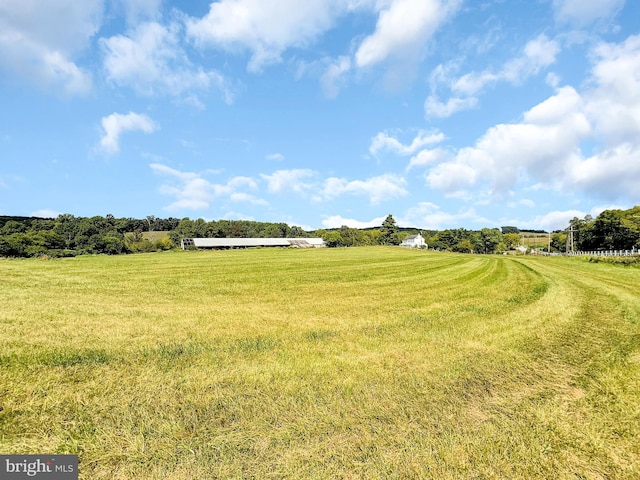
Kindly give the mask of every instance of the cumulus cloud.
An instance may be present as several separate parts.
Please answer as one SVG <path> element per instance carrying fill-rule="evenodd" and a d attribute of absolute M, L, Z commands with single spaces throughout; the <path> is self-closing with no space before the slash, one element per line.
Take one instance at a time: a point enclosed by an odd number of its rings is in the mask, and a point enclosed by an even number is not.
<path fill-rule="evenodd" d="M 640 34 L 628 38 L 620 44 L 601 44 L 594 49 L 595 64 L 592 70 L 592 83 L 594 87 L 583 95 L 585 106 L 585 111 L 594 125 L 594 140 L 602 141 L 602 147 L 591 156 L 578 158 L 570 165 L 568 182 L 572 182 L 575 187 L 598 194 L 609 201 L 624 198 L 634 202 L 640 201 L 640 161 L 640 78 Z"/>
<path fill-rule="evenodd" d="M 308 192 L 313 186 L 313 182 L 311 181 L 316 175 L 315 171 L 308 169 L 293 169 L 291 170 L 279 170 L 269 175 L 265 174 L 260 175 L 267 183 L 269 192 L 274 193 L 289 191 L 300 193 Z"/>
<path fill-rule="evenodd" d="M 385 132 L 380 132 L 372 139 L 369 151 L 373 156 L 377 156 L 381 152 L 386 151 L 397 155 L 406 156 L 410 155 L 425 146 L 442 142 L 445 138 L 444 133 L 437 131 L 420 130 L 410 144 L 406 145 L 401 143 L 399 140 Z"/>
<path fill-rule="evenodd" d="M 310 0 L 303 2 L 296 0 L 223 0 L 210 3 L 209 12 L 202 18 L 190 18 L 187 22 L 187 34 L 199 45 L 209 45 L 230 50 L 244 49 L 252 52 L 248 67 L 251 72 L 259 72 L 266 66 L 281 61 L 281 55 L 288 48 L 305 46 L 312 42 L 320 35 L 332 26 L 337 13 L 344 10 L 344 3 L 336 0 Z"/>
<path fill-rule="evenodd" d="M 142 95 L 165 94 L 176 96 L 183 96 L 194 99 L 194 92 L 207 90 L 213 86 L 221 91 L 227 104 L 233 101 L 233 93 L 223 76 L 214 71 L 207 71 L 192 64 L 181 45 L 180 28 L 176 22 L 166 26 L 153 21 L 138 25 L 129 35 L 117 35 L 100 41 L 104 55 L 104 66 L 108 79 L 117 85 L 131 87 Z"/>
<path fill-rule="evenodd" d="M 206 179 L 202 173 L 188 172 L 183 172 L 165 165 L 157 163 L 153 163 L 149 165 L 154 173 L 172 179 L 173 183 L 167 183 L 160 186 L 160 193 L 175 198 L 174 202 L 164 208 L 168 211 L 177 211 L 188 210 L 199 211 L 208 210 L 215 199 L 224 198 L 232 202 L 241 202 L 259 206 L 268 206 L 267 202 L 241 189 L 253 190 L 257 188 L 257 183 L 253 178 L 240 176 L 232 178 L 223 184 L 216 184 Z"/>
<path fill-rule="evenodd" d="M 614 146 L 627 141 L 638 147 L 640 139 L 640 34 L 628 38 L 620 44 L 602 43 L 595 48 L 593 54 L 596 63 L 593 69 L 592 79 L 596 87 L 586 94 L 587 104 L 586 108 L 608 146 Z"/>
<path fill-rule="evenodd" d="M 6 0 L 0 3 L 0 71 L 8 75 L 26 79 L 42 88 L 60 91 L 68 95 L 85 94 L 92 88 L 92 79 L 90 73 L 75 63 L 75 59 L 89 46 L 91 38 L 96 34 L 102 22 L 103 0 L 90 0 L 79 2 L 72 0 L 59 0 L 55 2 L 43 2 L 36 0 Z"/>
<path fill-rule="evenodd" d="M 214 186 L 207 180 L 201 177 L 199 174 L 191 172 L 182 172 L 162 164 L 153 163 L 148 166 L 157 174 L 172 177 L 176 180 L 177 184 L 169 185 L 164 183 L 160 188 L 160 193 L 169 196 L 175 197 L 177 199 L 164 209 L 170 211 L 191 210 L 207 210 L 214 197 Z"/>
<path fill-rule="evenodd" d="M 270 65 L 281 62 L 283 54 L 290 49 L 305 48 L 313 44 L 336 24 L 338 19 L 356 10 L 365 10 L 378 15 L 375 30 L 360 42 L 354 53 L 323 61 L 325 66 L 319 77 L 325 95 L 331 98 L 337 96 L 346 79 L 346 75 L 355 68 L 360 69 L 377 65 L 390 59 L 414 60 L 420 56 L 427 42 L 438 28 L 456 12 L 461 4 L 462 0 L 348 0 L 311 0 L 304 2 L 296 0 L 221 0 L 211 3 L 207 14 L 201 18 L 188 18 L 186 22 L 187 34 L 197 46 L 217 48 L 232 52 L 247 51 L 251 55 L 247 67 L 250 72 L 259 73 Z"/>
<path fill-rule="evenodd" d="M 119 152 L 120 148 L 119 142 L 121 134 L 130 131 L 141 131 L 145 133 L 152 133 L 160 127 L 150 118 L 147 115 L 131 112 L 127 114 L 114 113 L 106 117 L 103 117 L 102 122 L 103 135 L 100 141 L 100 146 L 105 153 L 114 154 Z"/>
<path fill-rule="evenodd" d="M 582 160 L 576 161 L 571 167 L 569 180 L 577 187 L 584 191 L 596 193 L 609 200 L 614 200 L 620 198 L 627 198 L 634 202 L 640 201 L 640 192 L 638 188 L 640 181 L 640 148 L 625 143 Z"/>
<path fill-rule="evenodd" d="M 329 199 L 337 197 L 345 194 L 369 197 L 369 200 L 372 205 L 376 205 L 386 200 L 406 196 L 408 192 L 405 187 L 406 185 L 406 180 L 399 176 L 392 174 L 385 174 L 364 180 L 359 180 L 349 181 L 343 178 L 332 177 L 325 180 L 322 191 L 322 197 Z"/>
<path fill-rule="evenodd" d="M 553 188 L 563 191 L 580 190 L 609 200 L 624 199 L 633 202 L 639 201 L 640 165 L 640 95 L 640 36 L 632 36 L 620 44 L 601 44 L 594 48 L 592 55 L 594 63 L 586 91 L 582 93 L 569 86 L 557 88 L 556 94 L 525 112 L 520 123 L 500 124 L 489 128 L 473 147 L 462 148 L 454 155 L 431 168 L 425 177 L 428 185 L 449 195 L 461 196 L 469 193 L 470 188 L 483 184 L 493 193 L 507 193 L 519 183 L 533 181 L 543 188 Z M 592 154 L 584 155 L 583 146 L 588 142 Z"/>
<path fill-rule="evenodd" d="M 338 228 L 345 226 L 352 228 L 356 228 L 361 229 L 381 226 L 383 222 L 386 217 L 378 217 L 368 221 L 361 221 L 354 219 L 349 218 L 345 218 L 339 215 L 333 215 L 327 217 L 322 220 L 322 225 L 326 228 Z"/>
<path fill-rule="evenodd" d="M 402 215 L 398 217 L 398 224 L 403 225 L 431 230 L 440 230 L 446 228 L 456 227 L 463 223 L 473 222 L 479 225 L 486 226 L 492 224 L 489 220 L 477 214 L 473 208 L 464 209 L 455 213 L 444 212 L 441 207 L 431 202 L 420 202 L 409 209 Z"/>
<path fill-rule="evenodd" d="M 459 111 L 469 110 L 475 107 L 478 103 L 478 99 L 474 97 L 468 97 L 464 98 L 458 97 L 451 97 L 445 102 L 440 101 L 435 95 L 430 95 L 426 100 L 424 106 L 426 117 L 446 118 L 451 116 Z"/>
<path fill-rule="evenodd" d="M 261 174 L 262 179 L 267 182 L 267 188 L 270 193 L 292 192 L 303 196 L 307 196 L 317 202 L 334 199 L 343 195 L 351 195 L 368 197 L 371 204 L 375 205 L 387 200 L 407 195 L 406 180 L 399 176 L 392 174 L 386 174 L 363 180 L 348 180 L 344 178 L 332 177 L 321 180 L 318 172 L 308 169 L 293 169 L 291 170 L 279 170 L 269 174 Z"/>
<path fill-rule="evenodd" d="M 594 207 L 588 211 L 584 211 L 576 209 L 560 210 L 555 210 L 530 218 L 511 218 L 502 220 L 502 225 L 514 225 L 523 228 L 542 229 L 549 232 L 565 229 L 573 218 L 583 218 L 588 215 L 596 217 L 605 210 L 627 208 L 614 205 L 602 205 Z"/>
<path fill-rule="evenodd" d="M 459 8 L 461 1 L 453 0 L 447 2 L 439 0 L 392 0 L 387 7 L 380 11 L 375 30 L 372 34 L 364 39 L 355 54 L 355 63 L 360 68 L 369 67 L 380 63 L 391 57 L 414 55 L 422 50 L 427 42 L 438 28 Z"/>
<path fill-rule="evenodd" d="M 30 213 L 30 216 L 44 218 L 56 218 L 62 213 L 52 209 L 39 209 L 41 210 L 37 210 Z"/>
<path fill-rule="evenodd" d="M 524 114 L 524 122 L 516 124 L 502 124 L 492 127 L 477 141 L 475 146 L 461 149 L 452 161 L 443 163 L 434 168 L 427 176 L 427 182 L 431 187 L 453 194 L 458 194 L 482 180 L 487 180 L 495 193 L 506 193 L 519 179 L 519 174 L 524 173 L 535 180 L 553 183 L 579 154 L 579 143 L 591 133 L 590 123 L 582 111 L 582 101 L 580 96 L 572 87 L 564 87 L 554 96 L 534 107 Z"/>
<path fill-rule="evenodd" d="M 529 220 L 519 220 L 506 222 L 510 224 L 516 224 L 523 228 L 532 228 L 543 229 L 549 231 L 557 230 L 566 228 L 572 218 L 583 218 L 587 213 L 577 210 L 566 210 L 564 211 L 552 211 L 543 215 L 539 215 Z"/>
<path fill-rule="evenodd" d="M 254 195 L 243 192 L 237 192 L 229 194 L 229 200 L 233 202 L 250 203 L 248 204 L 259 206 L 267 206 L 270 204 L 266 200 L 259 198 Z"/>
<path fill-rule="evenodd" d="M 434 149 L 426 149 L 421 151 L 410 159 L 410 161 L 407 167 L 407 171 L 415 167 L 421 167 L 438 163 L 449 157 L 450 153 L 446 149 L 442 148 L 438 148 Z"/>

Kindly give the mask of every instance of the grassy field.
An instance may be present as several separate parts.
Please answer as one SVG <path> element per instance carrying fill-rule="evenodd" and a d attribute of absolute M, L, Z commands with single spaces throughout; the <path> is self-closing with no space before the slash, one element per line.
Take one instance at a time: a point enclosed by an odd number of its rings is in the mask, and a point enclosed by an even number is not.
<path fill-rule="evenodd" d="M 521 239 L 522 245 L 532 248 L 548 248 L 549 244 L 549 234 L 545 233 L 542 234 L 526 232 L 521 234 Z"/>
<path fill-rule="evenodd" d="M 81 479 L 337 478 L 396 479 L 425 478 L 452 479 L 640 479 L 640 269 L 569 259 L 441 254 L 387 247 L 349 249 L 176 252 L 109 257 L 91 256 L 54 260 L 0 260 L 0 453 L 78 453 Z"/>

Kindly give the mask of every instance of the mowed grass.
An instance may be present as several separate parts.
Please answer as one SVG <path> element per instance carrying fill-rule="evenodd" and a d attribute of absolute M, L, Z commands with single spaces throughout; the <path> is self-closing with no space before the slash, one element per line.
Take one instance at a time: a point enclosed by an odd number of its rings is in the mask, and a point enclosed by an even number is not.
<path fill-rule="evenodd" d="M 80 457 L 80 479 L 336 478 L 640 479 L 640 269 L 589 263 L 579 259 L 454 255 L 380 247 L 349 249 L 176 252 L 110 257 L 103 256 L 53 260 L 0 260 L 0 453 L 75 453 Z"/>

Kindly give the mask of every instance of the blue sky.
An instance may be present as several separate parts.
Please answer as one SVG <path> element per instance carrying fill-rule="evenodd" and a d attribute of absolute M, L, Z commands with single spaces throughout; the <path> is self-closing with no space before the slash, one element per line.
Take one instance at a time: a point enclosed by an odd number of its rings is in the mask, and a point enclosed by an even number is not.
<path fill-rule="evenodd" d="M 67 212 L 78 216 L 161 217 L 258 220 L 315 228 L 377 226 L 391 213 L 400 225 L 431 229 L 514 226 L 545 229 L 564 228 L 570 218 L 640 204 L 640 2 L 632 0 L 405 0 L 184 0 L 0 0 L 0 215 L 54 216 Z"/>

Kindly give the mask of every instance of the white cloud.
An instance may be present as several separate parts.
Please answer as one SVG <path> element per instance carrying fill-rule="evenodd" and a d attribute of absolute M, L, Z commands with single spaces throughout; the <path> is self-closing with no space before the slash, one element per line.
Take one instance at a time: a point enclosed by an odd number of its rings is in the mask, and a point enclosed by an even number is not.
<path fill-rule="evenodd" d="M 505 63 L 497 73 L 487 70 L 480 72 L 472 72 L 464 75 L 456 80 L 451 87 L 454 92 L 459 95 L 475 95 L 483 89 L 487 84 L 502 81 L 506 81 L 513 84 L 517 84 L 534 75 L 555 62 L 557 56 L 560 51 L 560 47 L 557 41 L 549 39 L 543 34 L 525 44 L 522 55 Z"/>
<path fill-rule="evenodd" d="M 157 124 L 146 115 L 132 112 L 126 114 L 114 113 L 106 117 L 102 118 L 103 135 L 100 141 L 100 145 L 104 152 L 111 154 L 118 153 L 120 148 L 119 142 L 121 134 L 128 131 L 141 131 L 147 133 L 152 133 L 159 128 Z"/>
<path fill-rule="evenodd" d="M 360 45 L 355 55 L 355 63 L 360 68 L 369 67 L 387 60 L 389 57 L 410 56 L 421 53 L 426 43 L 440 26 L 457 10 L 461 2 L 457 0 L 446 2 L 438 0 L 391 0 L 387 7 L 381 10 L 374 33 L 364 39 Z"/>
<path fill-rule="evenodd" d="M 538 181 L 554 183 L 579 154 L 579 143 L 591 134 L 590 123 L 582 111 L 582 98 L 572 87 L 565 87 L 558 90 L 557 94 L 526 112 L 522 123 L 514 124 L 502 124 L 492 127 L 479 139 L 474 147 L 461 149 L 454 160 L 440 164 L 427 174 L 427 182 L 431 187 L 453 194 L 457 194 L 483 180 L 487 181 L 495 193 L 505 193 L 516 184 L 523 174 Z"/>
<path fill-rule="evenodd" d="M 399 216 L 397 221 L 399 225 L 404 226 L 421 228 L 431 230 L 440 230 L 446 228 L 458 227 L 462 223 L 470 222 L 485 226 L 491 223 L 489 220 L 478 215 L 473 208 L 462 210 L 456 213 L 449 213 L 442 210 L 441 207 L 431 202 L 420 202 L 407 210 L 403 215 Z"/>
<path fill-rule="evenodd" d="M 186 22 L 188 36 L 199 46 L 210 46 L 233 52 L 250 51 L 248 70 L 255 73 L 261 72 L 265 67 L 282 61 L 282 56 L 287 49 L 308 47 L 334 26 L 338 18 L 356 10 L 367 10 L 379 15 L 375 31 L 361 42 L 353 57 L 342 56 L 330 61 L 320 80 L 326 96 L 335 97 L 344 81 L 345 74 L 354 67 L 362 68 L 372 66 L 391 58 L 400 59 L 415 59 L 424 49 L 426 43 L 433 34 L 459 7 L 461 0 L 351 0 L 310 0 L 303 2 L 296 0 L 222 0 L 210 3 L 209 11 L 203 18 L 189 18 Z"/>
<path fill-rule="evenodd" d="M 587 1 L 581 0 L 553 0 L 553 5 L 555 17 L 558 21 L 573 24 L 579 27 L 584 27 L 596 21 L 608 21 L 624 7 L 625 0 L 591 0 Z"/>
<path fill-rule="evenodd" d="M 556 94 L 525 112 L 520 123 L 494 125 L 473 146 L 460 149 L 455 156 L 434 166 L 426 175 L 428 185 L 447 194 L 460 196 L 469 193 L 470 189 L 485 183 L 491 193 L 505 194 L 520 183 L 534 181 L 539 188 L 553 188 L 559 191 L 581 191 L 610 200 L 623 199 L 632 202 L 640 202 L 640 161 L 640 41 L 640 36 L 632 36 L 620 44 L 602 44 L 594 48 L 592 58 L 594 62 L 591 77 L 585 84 L 589 88 L 581 94 L 571 86 L 557 88 Z M 586 144 L 592 153 L 586 157 L 581 149 Z"/>
<path fill-rule="evenodd" d="M 518 204 L 529 208 L 533 208 L 536 205 L 534 201 L 529 199 L 522 199 L 518 201 Z"/>
<path fill-rule="evenodd" d="M 294 169 L 290 170 L 280 170 L 276 171 L 270 175 L 262 174 L 260 176 L 267 181 L 268 187 L 268 192 L 275 193 L 286 191 L 292 191 L 298 193 L 303 193 L 312 189 L 313 183 L 308 182 L 308 180 L 313 178 L 317 175 L 313 170 L 307 169 Z"/>
<path fill-rule="evenodd" d="M 229 211 L 222 215 L 222 219 L 229 220 L 242 220 L 255 221 L 255 217 L 245 214 L 239 212 Z"/>
<path fill-rule="evenodd" d="M 257 189 L 257 183 L 253 178 L 240 176 L 232 178 L 225 184 L 215 184 L 203 177 L 204 173 L 183 172 L 159 163 L 151 163 L 150 167 L 154 173 L 174 179 L 174 184 L 164 184 L 160 186 L 160 193 L 176 198 L 174 202 L 164 208 L 168 211 L 174 211 L 189 210 L 200 211 L 209 209 L 214 199 L 223 197 L 234 203 L 242 202 L 258 206 L 267 206 L 267 202 L 251 194 L 238 190 L 245 189 Z"/>
<path fill-rule="evenodd" d="M 421 151 L 410 159 L 410 161 L 407 167 L 407 171 L 415 167 L 420 167 L 438 163 L 444 160 L 450 156 L 450 154 L 446 149 L 440 148 L 434 149 L 426 149 Z"/>
<path fill-rule="evenodd" d="M 598 194 L 607 199 L 614 200 L 618 198 L 627 198 L 634 202 L 640 201 L 640 160 L 640 147 L 625 143 L 613 148 L 608 149 L 598 154 L 574 163 L 570 171 L 571 181 L 582 190 Z"/>
<path fill-rule="evenodd" d="M 368 221 L 360 221 L 355 219 L 345 218 L 339 215 L 335 215 L 324 218 L 322 222 L 323 227 L 328 228 L 339 228 L 343 226 L 348 226 L 346 227 L 361 229 L 381 226 L 383 221 L 387 217 L 378 217 Z"/>
<path fill-rule="evenodd" d="M 594 218 L 598 216 L 602 211 L 612 209 L 627 208 L 613 205 L 595 206 L 589 212 L 575 209 L 551 211 L 534 217 L 530 219 L 503 219 L 502 225 L 513 225 L 525 229 L 529 228 L 536 229 L 542 229 L 546 231 L 551 232 L 558 230 L 563 230 L 568 227 L 570 221 L 574 218 L 583 218 L 588 215 Z"/>
<path fill-rule="evenodd" d="M 345 81 L 344 76 L 350 71 L 352 64 L 350 57 L 346 56 L 341 56 L 334 61 L 332 61 L 327 69 L 320 79 L 320 83 L 326 96 L 329 98 L 335 98 L 338 94 Z"/>
<path fill-rule="evenodd" d="M 536 75 L 544 69 L 555 63 L 557 57 L 561 49 L 559 43 L 555 40 L 550 40 L 543 33 L 536 38 L 528 42 L 524 49 L 524 55 L 509 62 L 505 65 L 499 76 L 512 83 L 516 84 L 531 76 Z"/>
<path fill-rule="evenodd" d="M 391 136 L 386 132 L 380 132 L 372 139 L 369 151 L 372 155 L 376 156 L 383 151 L 387 151 L 397 155 L 405 156 L 410 155 L 425 146 L 442 142 L 445 138 L 443 132 L 420 130 L 410 144 L 405 145 L 395 138 Z"/>
<path fill-rule="evenodd" d="M 135 25 L 143 21 L 156 19 L 161 15 L 160 8 L 163 0 L 117 0 L 113 3 L 119 4 L 124 11 L 127 22 L 130 25 Z"/>
<path fill-rule="evenodd" d="M 445 192 L 447 195 L 464 198 L 468 195 L 467 189 L 477 183 L 479 176 L 479 170 L 473 162 L 470 164 L 463 160 L 463 155 L 459 155 L 457 161 L 442 163 L 433 168 L 426 176 L 426 181 L 429 187 L 438 190 Z M 473 153 L 468 150 L 463 150 L 461 154 Z M 466 156 L 471 157 L 471 155 Z"/>
<path fill-rule="evenodd" d="M 406 183 L 405 179 L 393 174 L 384 174 L 384 175 L 373 177 L 366 180 L 359 180 L 349 181 L 343 178 L 332 177 L 325 180 L 322 191 L 323 198 L 331 199 L 346 194 L 362 196 L 367 196 L 372 205 L 376 205 L 386 200 L 406 196 L 408 192 L 405 187 Z"/>
<path fill-rule="evenodd" d="M 286 49 L 294 47 L 303 47 L 309 44 L 333 25 L 334 18 L 347 7 L 344 3 L 337 0 L 308 0 L 304 2 L 297 0 L 221 0 L 210 4 L 209 12 L 201 19 L 190 18 L 187 22 L 187 33 L 198 45 L 210 45 L 230 50 L 245 49 L 251 52 L 248 69 L 253 72 L 259 72 L 266 66 L 281 61 L 281 55 Z"/>
<path fill-rule="evenodd" d="M 599 132 L 603 137 L 607 145 L 617 145 L 622 142 L 629 142 L 635 145 L 640 145 L 640 34 L 630 37 L 620 44 L 602 44 L 596 47 L 593 54 L 596 61 L 593 71 L 593 80 L 597 86 L 586 95 L 587 103 L 587 110 L 594 121 Z"/>
<path fill-rule="evenodd" d="M 570 220 L 576 217 L 579 218 L 583 218 L 587 213 L 577 210 L 567 210 L 565 211 L 552 211 L 542 215 L 538 215 L 529 220 L 511 220 L 505 221 L 505 224 L 514 225 L 518 226 L 520 228 L 527 228 L 542 229 L 546 231 L 551 231 L 565 229 L 568 225 Z"/>
<path fill-rule="evenodd" d="M 382 201 L 407 195 L 406 182 L 404 178 L 391 174 L 387 174 L 370 178 L 366 180 L 356 180 L 350 181 L 344 178 L 330 177 L 322 181 L 318 181 L 318 172 L 308 169 L 293 169 L 291 170 L 279 170 L 269 175 L 265 174 L 260 175 L 267 183 L 267 188 L 270 193 L 293 192 L 302 195 L 309 195 L 312 200 L 318 202 L 332 199 L 344 195 L 354 195 L 368 197 L 371 204 L 378 204 Z"/>
<path fill-rule="evenodd" d="M 207 91 L 212 86 L 222 91 L 225 101 L 230 104 L 233 100 L 233 93 L 222 75 L 214 71 L 206 71 L 192 64 L 180 44 L 180 27 L 175 23 L 165 26 L 155 22 L 149 22 L 138 25 L 128 36 L 118 35 L 100 41 L 105 56 L 104 65 L 108 78 L 118 86 L 127 86 L 144 95 L 165 94 L 176 96 L 185 96 L 186 100 L 197 106 L 202 106 L 194 91 Z"/>
<path fill-rule="evenodd" d="M 454 97 L 449 98 L 446 103 L 442 102 L 432 95 L 430 95 L 425 102 L 425 113 L 427 117 L 446 118 L 459 111 L 469 110 L 477 105 L 478 100 L 474 97 L 468 97 L 464 98 Z"/>
<path fill-rule="evenodd" d="M 625 198 L 633 202 L 640 202 L 640 163 L 638 159 L 640 155 L 640 34 L 628 38 L 620 44 L 602 44 L 595 48 L 594 55 L 595 64 L 592 70 L 592 82 L 595 86 L 584 95 L 585 111 L 594 124 L 594 138 L 603 142 L 603 148 L 587 158 L 579 158 L 571 164 L 569 171 L 570 176 L 569 181 L 579 188 L 599 195 L 610 200 Z"/>
<path fill-rule="evenodd" d="M 91 75 L 74 62 L 74 58 L 80 55 L 89 45 L 91 39 L 99 29 L 102 21 L 103 0 L 88 0 L 80 2 L 73 0 L 59 0 L 55 2 L 43 2 L 36 0 L 4 0 L 0 5 L 0 71 L 23 78 L 45 89 L 57 90 L 69 95 L 86 94 L 92 87 Z"/>
<path fill-rule="evenodd" d="M 61 213 L 55 210 L 49 209 L 39 209 L 41 210 L 37 210 L 30 213 L 30 216 L 44 218 L 57 218 Z"/>
<path fill-rule="evenodd" d="M 251 177 L 241 176 L 236 176 L 228 181 L 227 185 L 216 185 L 216 190 L 215 190 L 218 195 L 222 195 L 226 194 L 229 195 L 236 191 L 237 189 L 242 188 L 256 189 L 258 186 L 257 182 Z"/>
<path fill-rule="evenodd" d="M 253 195 L 242 192 L 236 192 L 229 195 L 230 201 L 235 202 L 247 203 L 258 206 L 267 206 L 270 204 L 265 200 L 257 197 Z"/>
<path fill-rule="evenodd" d="M 526 44 L 523 49 L 521 55 L 506 62 L 496 71 L 489 69 L 479 72 L 470 72 L 456 78 L 451 75 L 460 68 L 457 63 L 451 62 L 445 65 L 439 65 L 432 72 L 430 76 L 431 89 L 434 93 L 442 85 L 451 90 L 452 96 L 446 101 L 441 101 L 435 93 L 427 97 L 424 107 L 427 117 L 446 118 L 458 112 L 474 108 L 478 103 L 478 96 L 487 85 L 503 82 L 514 84 L 520 84 L 528 78 L 539 73 L 554 63 L 560 51 L 560 46 L 557 41 L 549 39 L 542 34 Z"/>
<path fill-rule="evenodd" d="M 274 153 L 272 154 L 267 154 L 265 158 L 270 161 L 282 161 L 286 158 L 280 153 Z"/>
<path fill-rule="evenodd" d="M 171 168 L 162 164 L 149 164 L 150 168 L 157 174 L 174 177 L 178 180 L 178 185 L 169 185 L 163 184 L 160 188 L 160 193 L 177 198 L 176 200 L 164 209 L 170 211 L 191 210 L 207 210 L 214 197 L 213 190 L 213 185 L 208 181 L 197 174 L 192 172 L 182 172 Z"/>

